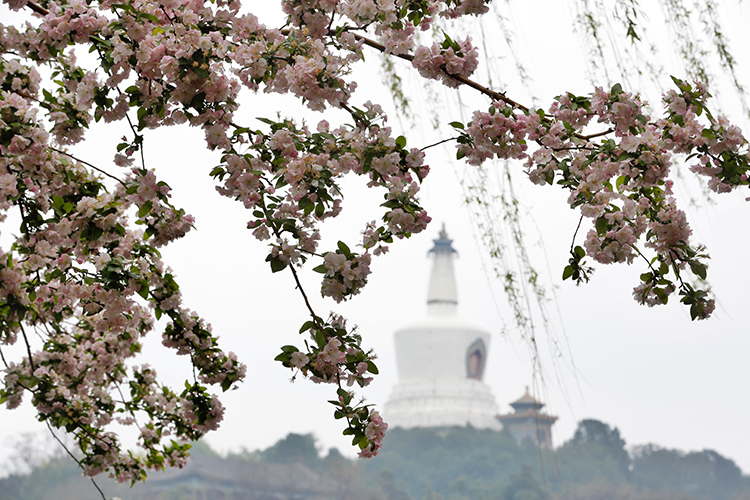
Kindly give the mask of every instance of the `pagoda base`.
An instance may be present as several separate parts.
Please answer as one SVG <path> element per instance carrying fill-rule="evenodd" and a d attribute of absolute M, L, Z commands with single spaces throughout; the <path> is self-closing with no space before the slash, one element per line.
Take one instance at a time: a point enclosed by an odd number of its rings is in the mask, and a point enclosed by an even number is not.
<path fill-rule="evenodd" d="M 384 408 L 384 418 L 390 427 L 412 428 L 417 427 L 442 427 L 471 425 L 473 427 L 483 429 L 502 430 L 502 425 L 497 419 L 498 409 L 489 387 L 479 380 L 468 379 L 414 379 L 397 384 Z"/>

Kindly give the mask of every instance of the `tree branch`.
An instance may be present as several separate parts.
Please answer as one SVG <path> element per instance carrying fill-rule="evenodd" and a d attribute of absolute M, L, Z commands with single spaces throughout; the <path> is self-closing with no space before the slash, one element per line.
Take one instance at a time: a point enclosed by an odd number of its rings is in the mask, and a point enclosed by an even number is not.
<path fill-rule="evenodd" d="M 45 16 L 49 14 L 49 11 L 41 6 L 29 0 L 27 0 L 26 6 L 34 12 L 42 16 Z"/>

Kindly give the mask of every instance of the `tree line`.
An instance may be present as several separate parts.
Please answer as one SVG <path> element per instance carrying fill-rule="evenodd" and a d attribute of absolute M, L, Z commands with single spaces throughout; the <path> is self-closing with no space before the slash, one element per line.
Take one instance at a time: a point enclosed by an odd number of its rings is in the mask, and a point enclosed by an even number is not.
<path fill-rule="evenodd" d="M 652 444 L 628 447 L 616 428 L 597 420 L 589 419 L 580 422 L 572 438 L 554 449 L 540 448 L 530 440 L 519 443 L 508 433 L 464 427 L 416 429 L 394 429 L 388 434 L 382 454 L 371 461 L 358 461 L 345 457 L 336 449 L 322 450 L 312 435 L 290 434 L 265 450 L 244 450 L 221 456 L 203 442 L 192 443 L 193 461 L 183 470 L 155 474 L 152 481 L 129 488 L 111 481 L 99 481 L 104 493 L 127 500 L 203 499 L 251 500 L 272 494 L 277 499 L 327 500 L 359 498 L 367 500 L 658 500 L 750 500 L 750 478 L 731 460 L 711 450 L 685 452 Z M 56 456 L 14 473 L 0 480 L 0 500 L 34 500 L 53 497 L 60 500 L 97 498 L 98 494 L 69 457 Z"/>

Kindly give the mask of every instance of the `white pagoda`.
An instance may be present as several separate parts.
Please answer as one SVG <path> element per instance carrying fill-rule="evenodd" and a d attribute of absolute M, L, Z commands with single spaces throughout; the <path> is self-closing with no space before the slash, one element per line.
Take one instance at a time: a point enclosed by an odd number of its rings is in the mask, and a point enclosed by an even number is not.
<path fill-rule="evenodd" d="M 457 315 L 457 296 L 453 260 L 456 253 L 443 227 L 430 252 L 434 257 L 433 267 L 428 290 L 428 312 L 425 318 L 395 332 L 396 360 L 399 380 L 384 408 L 384 415 L 390 426 L 403 428 L 461 426 L 470 425 L 476 428 L 502 429 L 502 424 L 497 420 L 498 408 L 490 388 L 482 381 L 490 336 L 484 328 Z"/>

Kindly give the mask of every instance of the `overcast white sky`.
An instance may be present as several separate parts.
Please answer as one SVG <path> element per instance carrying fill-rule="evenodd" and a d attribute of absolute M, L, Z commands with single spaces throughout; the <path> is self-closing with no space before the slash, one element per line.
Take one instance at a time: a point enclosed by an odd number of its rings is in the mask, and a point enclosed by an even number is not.
<path fill-rule="evenodd" d="M 713 319 L 695 324 L 678 304 L 651 309 L 639 306 L 630 297 L 641 267 L 599 268 L 590 284 L 580 288 L 560 279 L 578 217 L 565 204 L 566 194 L 527 183 L 518 165 L 515 186 L 524 209 L 534 216 L 524 218 L 531 250 L 543 280 L 556 292 L 549 309 L 560 312 L 554 333 L 564 356 L 551 356 L 546 333 L 539 332 L 544 378 L 534 374 L 527 347 L 515 329 L 504 302 L 502 288 L 483 267 L 483 258 L 457 186 L 455 155 L 451 149 L 432 148 L 427 159 L 433 170 L 423 188 L 423 200 L 435 223 L 424 233 L 394 245 L 389 255 L 375 260 L 373 274 L 366 292 L 341 308 L 329 301 L 315 300 L 321 310 L 343 310 L 360 328 L 366 343 L 379 353 L 381 375 L 362 394 L 371 402 L 383 405 L 396 379 L 392 337 L 394 330 L 424 313 L 430 262 L 425 256 L 443 221 L 460 255 L 456 263 L 460 313 L 485 325 L 493 333 L 485 381 L 492 387 L 502 412 L 536 380 L 539 396 L 560 419 L 553 430 L 556 444 L 569 439 L 579 419 L 596 418 L 618 427 L 629 445 L 652 443 L 688 451 L 710 448 L 736 461 L 746 473 L 750 472 L 749 330 L 746 315 L 750 274 L 746 261 L 749 244 L 747 194 L 716 197 L 717 204 L 691 208 L 688 212 L 696 240 L 706 244 L 712 256 L 709 278 L 719 302 Z M 306 314 L 288 272 L 272 275 L 265 261 L 265 247 L 244 230 L 247 216 L 239 205 L 216 194 L 208 174 L 218 158 L 191 145 L 202 144 L 202 134 L 194 129 L 149 134 L 146 139 L 147 162 L 174 188 L 175 202 L 197 217 L 197 230 L 163 253 L 177 273 L 187 304 L 210 321 L 226 349 L 236 351 L 248 366 L 248 382 L 224 397 L 227 413 L 223 428 L 209 436 L 208 442 L 219 450 L 265 448 L 290 432 L 315 433 L 323 447 L 336 446 L 348 453 L 348 445 L 327 401 L 334 389 L 300 380 L 290 385 L 290 372 L 272 360 L 281 345 L 303 341 L 296 333 Z M 563 3 L 529 2 L 515 14 L 535 29 L 519 27 L 519 39 L 541 104 L 566 89 L 583 94 L 591 91 L 582 65 L 583 53 L 569 33 L 570 17 Z M 325 231 L 329 240 L 354 239 L 381 200 L 353 181 L 345 202 L 345 216 Z M 255 116 L 296 115 L 299 108 L 275 97 L 250 95 L 238 121 L 250 122 Z M 20 432 L 42 430 L 28 409 L 12 411 L 0 408 L 0 448 Z M 107 163 L 123 130 L 107 129 L 95 133 L 86 145 L 75 149 L 78 157 Z M 164 352 L 156 335 L 147 345 L 148 357 L 177 386 L 188 374 Z M 372 65 L 362 74 L 357 103 L 369 98 L 390 106 L 390 98 L 378 85 L 374 54 L 367 56 Z M 747 13 L 728 1 L 733 11 L 724 13 L 734 47 L 748 47 L 740 26 L 747 26 Z M 496 56 L 491 62 L 508 85 L 509 95 L 526 100 L 522 82 L 514 82 L 510 58 Z M 421 147 L 450 134 L 425 128 L 412 139 Z M 744 81 L 750 85 L 748 52 L 736 50 Z M 663 23 L 654 22 L 649 36 L 664 41 Z M 698 193 L 694 187 L 676 192 L 681 200 Z M 315 276 L 305 273 L 308 290 L 316 290 Z M 733 117 L 731 100 L 722 99 Z M 670 84 L 666 72 L 662 84 Z"/>

